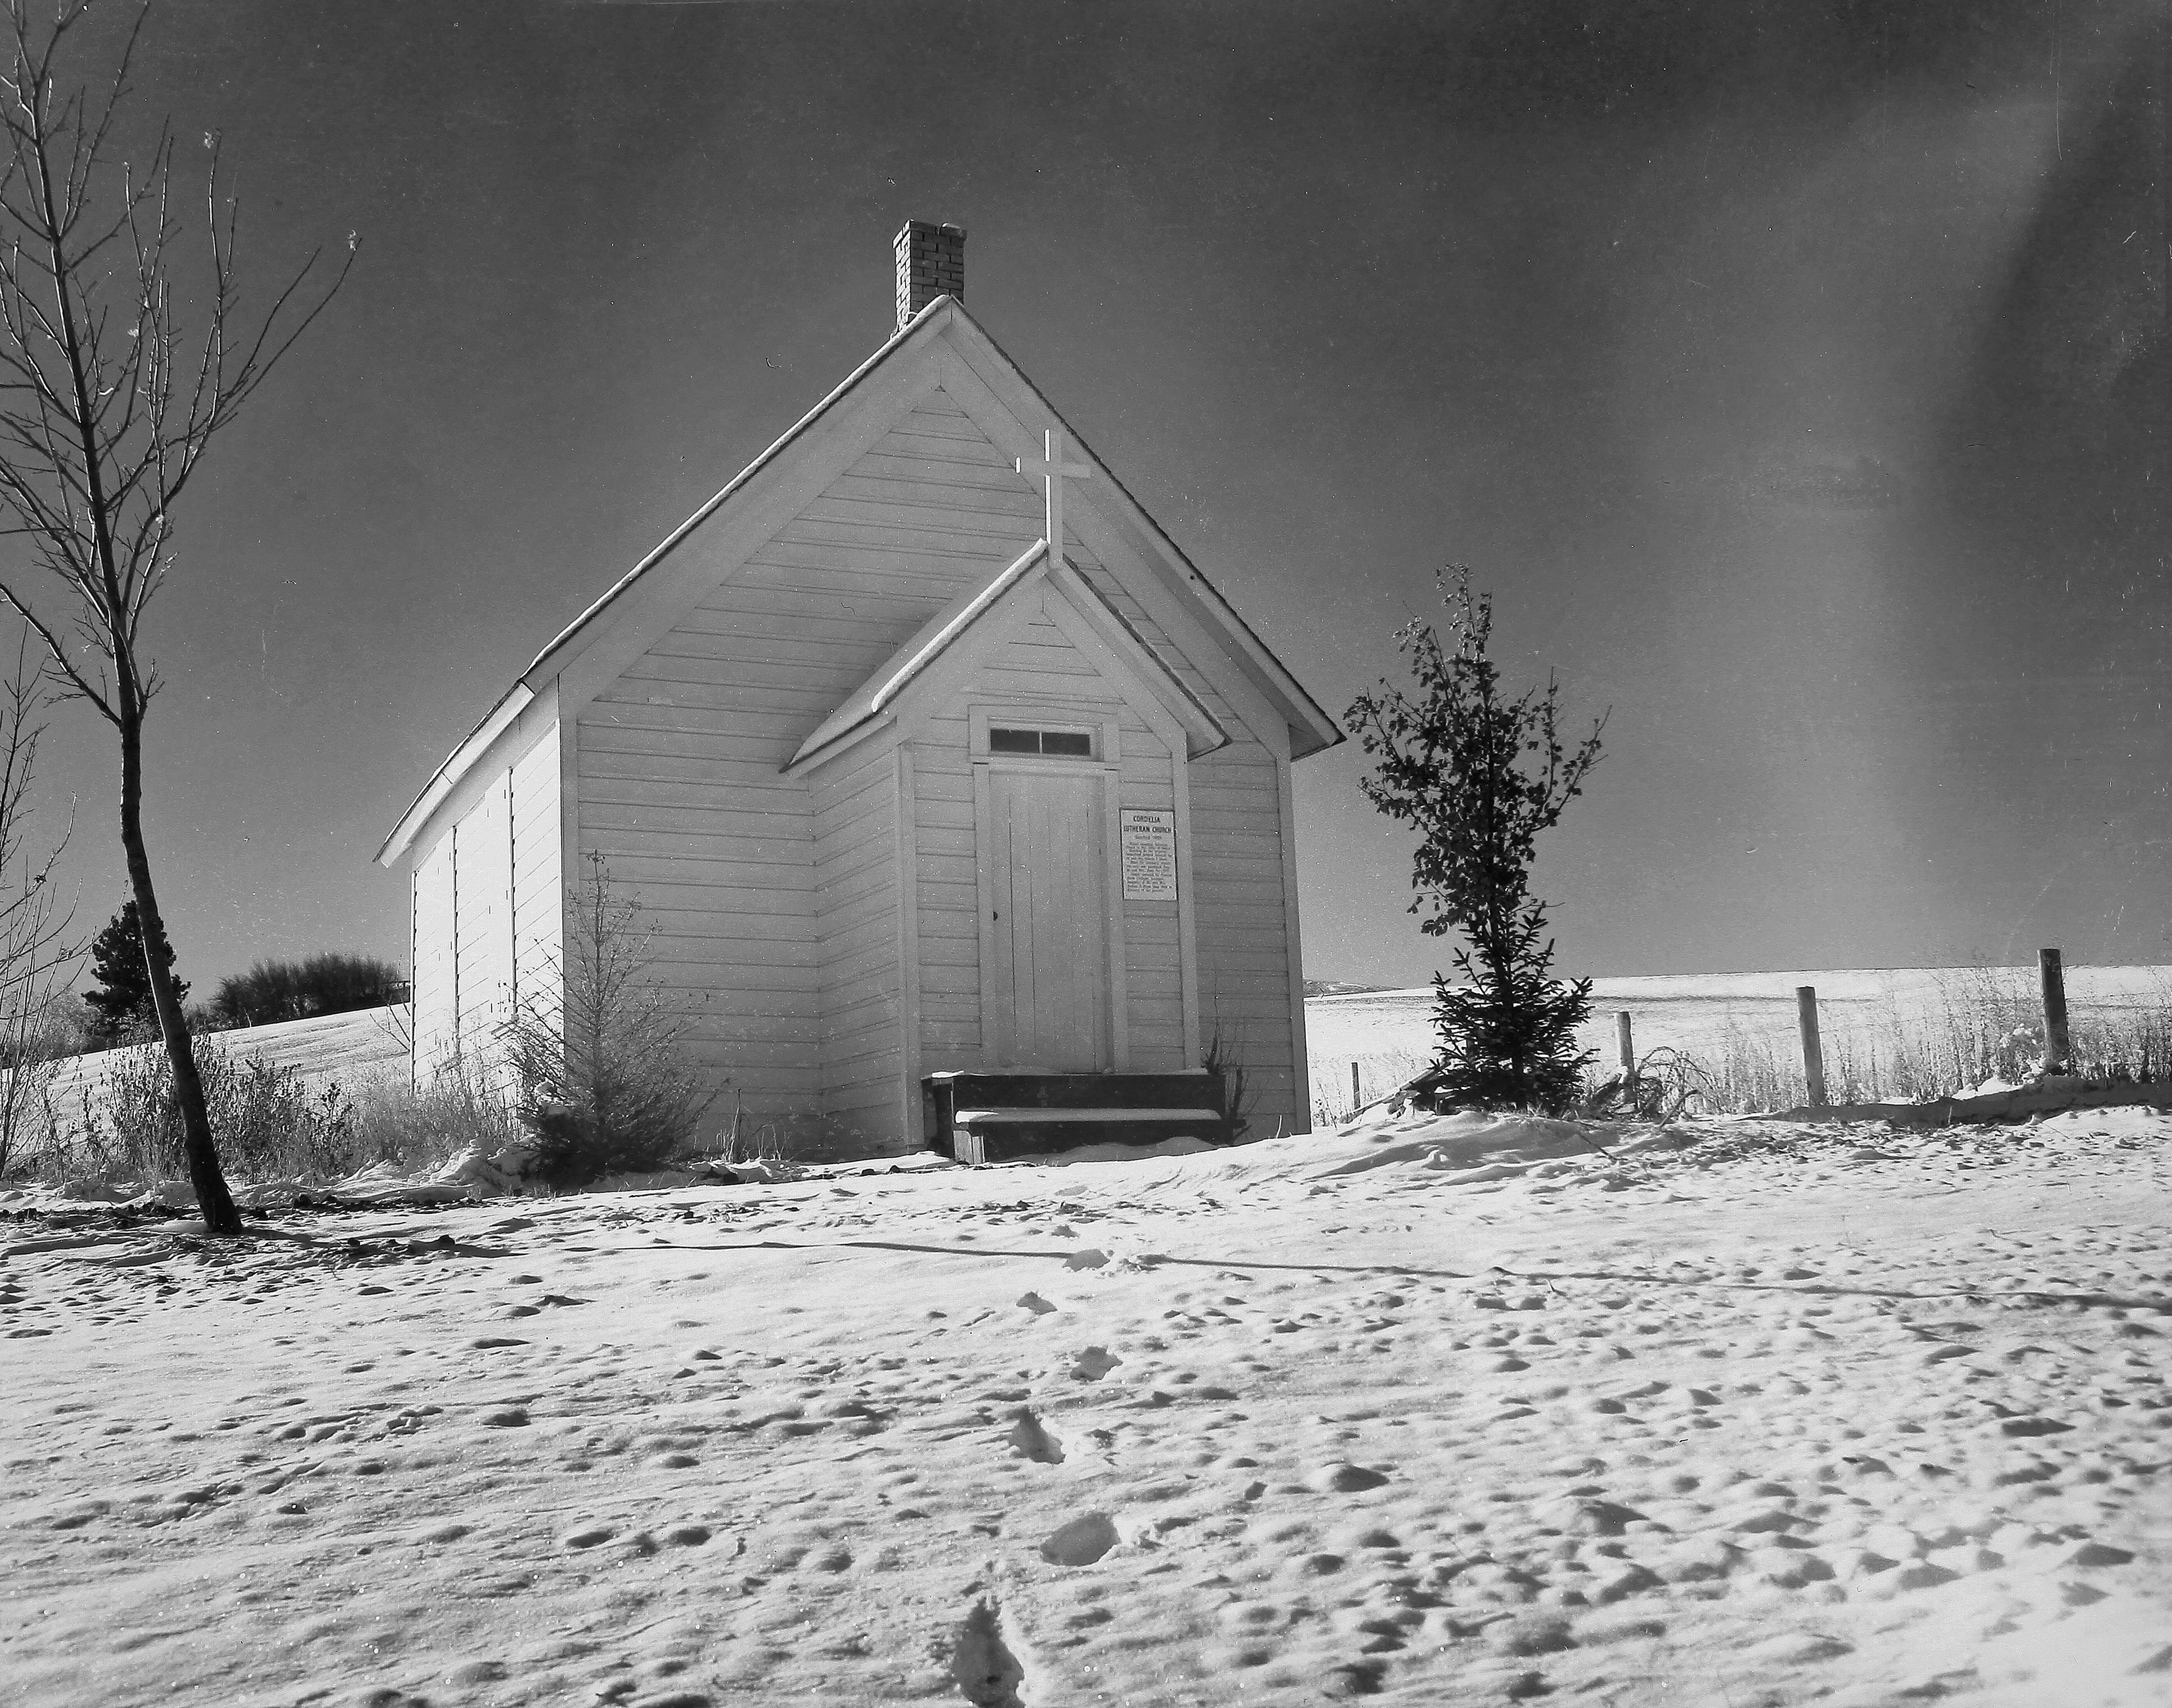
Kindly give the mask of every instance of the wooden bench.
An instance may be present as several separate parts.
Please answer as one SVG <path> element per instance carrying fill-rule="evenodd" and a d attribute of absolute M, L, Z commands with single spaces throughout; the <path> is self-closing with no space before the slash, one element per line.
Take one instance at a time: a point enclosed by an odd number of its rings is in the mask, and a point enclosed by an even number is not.
<path fill-rule="evenodd" d="M 929 1148 L 973 1164 L 1105 1143 L 1151 1144 L 1179 1136 L 1220 1141 L 1225 1127 L 1220 1076 L 1203 1070 L 1187 1072 L 1126 1074 L 937 1073 L 924 1079 Z"/>

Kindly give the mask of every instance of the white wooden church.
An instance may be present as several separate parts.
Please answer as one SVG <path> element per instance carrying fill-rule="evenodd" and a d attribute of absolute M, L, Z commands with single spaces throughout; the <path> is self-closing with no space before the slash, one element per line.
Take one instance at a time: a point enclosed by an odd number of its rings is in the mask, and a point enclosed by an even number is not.
<path fill-rule="evenodd" d="M 1059 1137 L 1116 1136 L 1184 1131 L 1222 1096 L 1200 1070 L 1210 1058 L 1240 1066 L 1249 1135 L 1309 1127 L 1290 765 L 1341 739 L 1335 723 L 963 307 L 963 230 L 914 220 L 897 237 L 897 325 L 891 339 L 556 637 L 440 767 L 379 851 L 382 864 L 411 867 L 415 1073 L 491 1055 L 505 1017 L 556 978 L 573 889 L 600 857 L 612 884 L 641 903 L 655 975 L 686 1003 L 699 1056 L 723 1088 L 710 1119 L 771 1126 L 804 1156 L 878 1156 L 938 1143 L 977 1159 Z"/>

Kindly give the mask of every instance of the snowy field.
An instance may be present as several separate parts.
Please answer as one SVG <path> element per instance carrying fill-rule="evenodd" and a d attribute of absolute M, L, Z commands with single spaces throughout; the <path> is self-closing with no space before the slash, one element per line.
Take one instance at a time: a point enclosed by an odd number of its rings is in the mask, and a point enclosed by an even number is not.
<path fill-rule="evenodd" d="M 1796 988 L 1809 984 L 1818 991 L 1823 1035 L 1836 1043 L 1854 1035 L 1870 1035 L 1896 1020 L 1922 1023 L 1938 1015 L 1948 1001 L 1965 1007 L 1985 978 L 2024 992 L 2036 988 L 2034 969 L 1830 969 L 1600 979 L 1593 983 L 1593 1018 L 1578 1037 L 1610 1069 L 1616 1059 L 1616 1014 L 1628 1011 L 1639 1055 L 1663 1046 L 1694 1053 L 1712 1051 L 1731 1030 L 1754 1038 L 1774 1038 L 1791 1059 L 1796 1035 Z M 1419 988 L 1308 999 L 1305 1004 L 1309 1053 L 1315 1098 L 1333 1088 L 1341 1108 L 1347 1104 L 1351 1062 L 1358 1061 L 1368 1098 L 1391 1091 L 1405 1063 L 1429 1061 L 1434 1050 L 1431 989 Z M 2172 966 L 2074 967 L 2065 969 L 2070 1010 L 2076 1020 L 2137 1007 L 2172 1006 Z"/>
<path fill-rule="evenodd" d="M 1712 1121 L 1659 1132 L 1467 1116 L 1422 1119 L 1198 1156 L 1072 1167 L 832 1170 L 798 1183 L 276 1219 L 235 1247 L 207 1248 L 177 1222 L 0 1221 L 1 1700 L 30 1705 L 414 1705 L 1294 1704 L 1351 1697 L 1416 1704 L 1899 1705 L 1934 1699 L 2038 1708 L 2172 1702 L 2172 1400 L 2164 1384 L 2172 1306 L 2164 1117 L 2102 1110 L 2020 1128 L 1921 1134 Z"/>
<path fill-rule="evenodd" d="M 404 1085 L 408 1074 L 404 1011 L 394 1008 L 371 1009 L 200 1035 L 197 1044 L 225 1049 L 237 1059 L 258 1058 L 274 1066 L 292 1066 L 316 1090 L 333 1082 L 350 1090 L 373 1077 L 388 1076 Z M 64 1117 L 75 1114 L 86 1095 L 97 1098 L 110 1072 L 122 1061 L 159 1054 L 164 1046 L 155 1044 L 69 1058 L 63 1062 L 52 1089 L 51 1101 Z"/>

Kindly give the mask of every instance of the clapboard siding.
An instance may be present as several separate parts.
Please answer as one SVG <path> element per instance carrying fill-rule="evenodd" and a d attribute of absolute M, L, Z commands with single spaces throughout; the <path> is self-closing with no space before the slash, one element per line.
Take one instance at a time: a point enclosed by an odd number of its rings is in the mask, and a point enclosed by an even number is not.
<path fill-rule="evenodd" d="M 503 1029 L 510 1018 L 515 964 L 515 941 L 511 775 L 509 769 L 493 776 L 476 803 L 454 828 L 459 876 L 454 923 L 454 945 L 457 964 L 458 1027 L 461 1057 L 478 1072 L 488 1072 L 503 1055 Z"/>
<path fill-rule="evenodd" d="M 1255 740 L 1244 739 L 1192 762 L 1189 770 L 1194 918 L 1198 956 L 1202 1043 L 1219 1038 L 1222 1050 L 1243 1065 L 1253 1136 L 1307 1130 L 1309 1112 L 1298 1107 L 1291 1019 L 1291 953 L 1285 921 L 1281 812 L 1274 757 Z M 1225 703 L 1218 714 L 1240 729 Z"/>
<path fill-rule="evenodd" d="M 677 843 L 678 837 L 663 838 L 647 832 L 597 832 L 597 836 L 610 835 L 620 846 L 607 860 L 610 874 L 616 881 L 678 891 L 692 889 L 719 894 L 752 893 L 763 895 L 792 889 L 804 872 L 796 862 L 707 859 L 681 851 L 664 852 L 658 845 L 667 840 Z M 792 903 L 811 912 L 813 901 L 804 891 L 789 897 Z"/>
<path fill-rule="evenodd" d="M 970 695 L 960 695 L 955 703 L 922 724 L 914 744 L 916 889 L 920 946 L 918 978 L 922 1072 L 973 1071 L 983 1066 L 979 995 L 979 894 L 973 858 L 957 859 L 930 847 L 931 803 L 962 800 L 969 827 L 973 822 L 970 729 L 965 706 Z M 953 954 L 931 953 L 932 946 L 947 942 L 958 946 Z"/>
<path fill-rule="evenodd" d="M 685 829 L 653 820 L 664 816 L 644 812 L 623 815 L 616 823 L 599 813 L 598 834 L 608 831 L 668 830 L 683 840 L 690 858 L 739 866 L 768 864 L 789 866 L 798 863 L 791 857 L 795 846 L 786 839 L 709 832 L 707 829 Z M 718 821 L 706 817 L 691 820 L 696 824 L 709 825 Z"/>
<path fill-rule="evenodd" d="M 526 994 L 532 996 L 554 979 L 563 932 L 558 726 L 546 716 L 516 722 L 494 753 L 492 764 L 469 775 L 457 811 L 417 855 L 413 883 L 414 1034 L 410 1070 L 418 1088 L 449 1072 L 489 1077 L 503 1064 L 505 1026 Z"/>
<path fill-rule="evenodd" d="M 674 626 L 687 634 L 725 634 L 761 620 L 789 621 L 799 633 L 840 640 L 859 635 L 874 641 L 892 631 L 899 622 L 908 622 L 924 601 L 912 595 L 869 594 L 847 602 L 830 595 L 812 599 L 803 591 L 767 586 L 754 580 L 732 584 L 708 604 L 691 610 Z M 908 554 L 886 552 L 878 544 L 868 548 L 870 562 L 908 561 Z M 826 552 L 810 550 L 810 556 L 823 556 Z"/>
<path fill-rule="evenodd" d="M 417 860 L 414 878 L 414 943 L 411 975 L 412 981 L 413 1071 L 417 1086 L 427 1086 L 437 1072 L 459 1054 L 457 964 L 454 951 L 456 901 L 453 829 L 449 824 Z"/>
<path fill-rule="evenodd" d="M 514 955 L 513 995 L 515 1008 L 534 1013 L 546 1012 L 553 1005 L 550 991 L 562 963 L 565 902 L 561 803 L 562 769 L 558 725 L 553 720 L 527 753 L 512 765 L 511 778 Z"/>
<path fill-rule="evenodd" d="M 1124 900 L 1129 1067 L 1137 1072 L 1174 1072 L 1186 1066 L 1179 910 L 1177 903 Z M 1171 812 L 1175 803 L 1171 749 L 1132 707 L 1125 706 L 1121 729 L 1121 808 Z"/>
<path fill-rule="evenodd" d="M 806 951 L 809 935 L 806 914 L 770 911 L 755 914 L 706 906 L 679 906 L 676 893 L 661 892 L 650 897 L 642 916 L 643 926 L 655 927 L 654 956 L 661 959 L 699 958 L 702 945 L 732 945 L 731 953 L 751 964 L 813 966 L 813 957 Z"/>
<path fill-rule="evenodd" d="M 815 860 L 820 1000 L 821 1112 L 825 1140 L 834 1155 L 864 1154 L 902 1144 L 896 1084 L 903 1045 L 898 1031 L 899 991 L 895 762 L 886 746 L 828 776 L 814 791 Z"/>
<path fill-rule="evenodd" d="M 699 753 L 687 758 L 642 750 L 646 744 L 637 739 L 619 742 L 616 731 L 598 730 L 592 747 L 583 755 L 583 803 L 680 804 L 713 809 L 712 789 L 737 783 L 767 787 L 775 775 L 775 766 L 720 759 Z"/>
<path fill-rule="evenodd" d="M 640 702 L 615 701 L 592 726 L 584 717 L 583 727 L 606 727 L 646 734 L 652 739 L 683 741 L 692 752 L 722 743 L 755 743 L 790 751 L 791 739 L 816 721 L 803 712 L 706 707 L 665 699 Z"/>
<path fill-rule="evenodd" d="M 699 639 L 713 612 L 707 604 L 691 611 L 579 715 L 577 765 L 581 797 L 577 819 L 583 856 L 602 855 L 611 878 L 640 900 L 652 972 L 686 1018 L 688 1055 L 710 1073 L 712 1128 L 738 1117 L 804 1146 L 815 1140 L 820 1067 L 815 1031 L 821 1006 L 815 956 L 813 821 L 808 792 L 778 772 L 797 728 L 820 712 L 762 711 L 761 689 L 740 684 L 740 660 L 702 655 Z"/>

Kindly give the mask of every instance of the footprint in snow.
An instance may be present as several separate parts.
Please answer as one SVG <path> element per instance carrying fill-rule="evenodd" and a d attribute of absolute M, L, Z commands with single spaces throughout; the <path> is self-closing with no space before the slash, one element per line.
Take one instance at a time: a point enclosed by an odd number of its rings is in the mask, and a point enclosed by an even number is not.
<path fill-rule="evenodd" d="M 951 1673 L 960 1695 L 976 1708 L 1022 1708 L 1018 1689 L 1025 1681 L 1024 1670 L 1003 1639 L 998 1613 L 988 1601 L 977 1601 L 960 1625 L 954 1640 Z"/>
<path fill-rule="evenodd" d="M 1052 1563 L 1080 1567 L 1097 1562 L 1121 1540 L 1115 1523 L 1105 1512 L 1089 1512 L 1062 1525 L 1040 1544 L 1041 1555 Z"/>
<path fill-rule="evenodd" d="M 1341 1700 L 1380 1694 L 1386 1667 L 1381 1662 L 1344 1663 L 1331 1668 L 1322 1684 L 1320 1695 L 1331 1700 Z"/>
<path fill-rule="evenodd" d="M 1346 1494 L 1363 1491 L 1383 1485 L 1390 1480 L 1383 1472 L 1344 1462 L 1336 1462 L 1320 1467 L 1306 1479 L 1310 1486 L 1322 1493 Z"/>
<path fill-rule="evenodd" d="M 1048 1464 L 1062 1464 L 1066 1457 L 1057 1437 L 1046 1429 L 1030 1408 L 1020 1408 L 1007 1438 L 1016 1457 L 1032 1462 Z"/>

